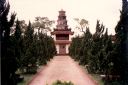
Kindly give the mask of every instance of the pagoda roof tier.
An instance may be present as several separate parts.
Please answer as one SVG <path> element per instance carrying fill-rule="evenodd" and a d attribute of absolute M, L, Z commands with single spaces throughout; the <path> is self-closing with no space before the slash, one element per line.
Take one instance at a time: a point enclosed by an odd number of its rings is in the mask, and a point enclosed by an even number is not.
<path fill-rule="evenodd" d="M 70 44 L 72 42 L 68 40 L 57 40 L 56 39 L 55 44 Z"/>
<path fill-rule="evenodd" d="M 71 29 L 54 29 L 54 31 L 71 31 Z"/>
<path fill-rule="evenodd" d="M 52 35 L 59 34 L 68 34 L 73 35 L 74 33 L 75 32 L 68 31 L 64 31 L 58 30 L 60 31 L 55 31 L 51 32 Z"/>

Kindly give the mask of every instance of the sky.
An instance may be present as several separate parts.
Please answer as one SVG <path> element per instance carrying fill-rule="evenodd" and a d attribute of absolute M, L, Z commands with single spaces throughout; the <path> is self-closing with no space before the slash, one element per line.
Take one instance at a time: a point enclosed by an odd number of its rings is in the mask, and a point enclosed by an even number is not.
<path fill-rule="evenodd" d="M 97 20 L 101 20 L 99 21 L 104 24 L 107 29 L 108 27 L 109 34 L 115 34 L 114 29 L 116 25 L 119 20 L 121 7 L 122 6 L 121 1 L 123 0 L 9 0 L 11 6 L 10 11 L 13 12 L 15 11 L 17 14 L 18 19 L 23 20 L 24 20 L 28 23 L 29 19 L 30 21 L 34 21 L 35 17 L 39 16 L 43 17 L 47 17 L 51 20 L 55 20 L 56 22 L 59 13 L 57 12 L 60 11 L 62 8 L 65 12 L 66 10 L 66 14 L 68 22 L 69 27 L 77 34 L 80 32 L 74 28 L 77 26 L 77 22 L 73 19 L 76 18 L 85 19 L 89 21 L 89 27 L 92 33 L 96 32 L 95 31 L 96 23 Z M 56 23 L 52 26 L 55 27 Z"/>

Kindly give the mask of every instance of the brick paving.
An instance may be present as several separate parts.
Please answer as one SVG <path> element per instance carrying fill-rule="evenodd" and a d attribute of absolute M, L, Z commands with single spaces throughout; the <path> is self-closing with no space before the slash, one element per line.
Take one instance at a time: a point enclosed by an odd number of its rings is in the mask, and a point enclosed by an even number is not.
<path fill-rule="evenodd" d="M 46 85 L 46 84 L 50 85 L 57 80 L 66 81 L 70 81 L 74 83 L 74 85 L 97 85 L 95 81 L 93 80 L 92 79 L 82 67 L 78 65 L 78 63 L 76 62 L 68 56 L 55 56 L 46 66 L 41 68 L 40 70 L 39 68 L 39 71 L 32 79 L 29 83 L 28 85 Z"/>

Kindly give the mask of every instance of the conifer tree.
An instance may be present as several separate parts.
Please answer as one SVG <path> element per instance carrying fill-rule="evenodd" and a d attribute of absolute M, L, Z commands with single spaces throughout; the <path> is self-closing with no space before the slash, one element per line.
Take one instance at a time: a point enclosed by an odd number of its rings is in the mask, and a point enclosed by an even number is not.
<path fill-rule="evenodd" d="M 35 45 L 36 42 L 34 42 L 34 31 L 31 25 L 31 24 L 30 20 L 29 23 L 24 35 L 24 41 L 23 39 L 24 45 L 24 54 L 22 58 L 21 59 L 22 63 L 22 67 L 26 67 L 28 72 L 30 72 L 30 71 L 33 65 L 34 66 L 35 66 L 37 59 L 35 55 L 34 57 L 35 53 L 35 47 L 36 43 Z"/>
<path fill-rule="evenodd" d="M 17 82 L 16 81 L 15 73 L 17 69 L 17 64 L 16 60 L 15 55 L 14 43 L 12 39 L 12 36 L 10 36 L 10 31 L 12 26 L 13 26 L 16 14 L 14 13 L 12 14 L 10 19 L 9 22 L 7 17 L 9 12 L 10 6 L 8 3 L 7 6 L 3 7 L 3 10 L 0 15 L 0 30 L 1 34 L 0 32 L 1 36 L 1 50 L 2 48 L 1 53 L 1 64 L 2 68 L 1 66 L 2 72 L 2 85 L 16 85 Z"/>
<path fill-rule="evenodd" d="M 82 38 L 78 36 L 74 38 L 73 37 L 72 42 L 69 48 L 69 53 L 72 57 L 73 58 L 78 61 L 80 60 L 80 58 L 79 54 L 81 45 Z"/>
<path fill-rule="evenodd" d="M 15 30 L 14 37 L 15 47 L 14 45 L 15 49 L 15 55 L 18 65 L 18 67 L 20 67 L 21 61 L 20 60 L 22 55 L 23 57 L 23 38 L 20 24 L 20 22 L 17 18 Z"/>
<path fill-rule="evenodd" d="M 89 28 L 86 28 L 86 32 L 84 32 L 84 36 L 83 36 L 80 50 L 79 54 L 80 58 L 80 64 L 85 65 L 88 63 L 89 59 L 89 57 L 88 52 L 91 46 L 91 42 L 92 34 L 90 32 Z"/>
<path fill-rule="evenodd" d="M 45 41 L 45 36 L 42 32 L 37 34 L 40 34 L 38 35 L 39 37 L 39 45 L 38 49 L 39 53 L 39 63 L 44 65 L 45 64 L 46 64 L 47 55 L 46 57 L 47 53 L 46 52 L 46 45 L 47 41 Z"/>
<path fill-rule="evenodd" d="M 100 72 L 106 75 L 110 75 L 111 74 L 112 76 L 113 72 L 112 74 L 113 64 L 113 60 L 112 62 L 113 57 L 112 53 L 113 49 L 113 43 L 112 45 L 111 35 L 108 35 L 108 31 L 106 28 L 106 31 L 104 35 L 102 37 L 102 46 L 103 46 L 100 53 L 101 57 L 100 55 Z"/>
<path fill-rule="evenodd" d="M 105 28 L 102 23 L 101 25 L 99 22 L 99 19 L 97 22 L 96 28 L 96 32 L 93 34 L 92 39 L 91 45 L 92 44 L 90 51 L 89 49 L 89 57 L 90 55 L 89 60 L 89 71 L 95 73 L 99 73 L 100 71 L 99 72 L 100 68 L 100 58 L 102 55 L 101 54 L 101 50 L 103 45 L 102 44 L 102 36 Z"/>
<path fill-rule="evenodd" d="M 118 61 L 120 61 L 119 64 L 120 62 L 120 66 L 119 67 L 117 65 L 116 69 L 119 69 L 121 77 L 123 81 L 123 85 L 127 85 L 128 83 L 128 1 L 126 0 L 122 0 L 122 9 L 119 22 L 118 23 L 115 29 L 116 33 L 115 37 L 116 35 L 115 48 L 115 52 L 116 50 L 115 54 L 117 58 L 114 59 L 119 60 L 117 61 L 114 61 L 115 65 L 116 65 Z M 118 68 L 120 67 L 122 68 Z"/>

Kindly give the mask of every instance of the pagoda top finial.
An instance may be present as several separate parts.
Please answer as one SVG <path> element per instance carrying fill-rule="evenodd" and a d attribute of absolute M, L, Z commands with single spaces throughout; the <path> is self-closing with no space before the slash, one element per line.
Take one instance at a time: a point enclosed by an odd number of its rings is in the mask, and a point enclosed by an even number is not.
<path fill-rule="evenodd" d="M 61 11 L 64 11 L 62 8 Z"/>
<path fill-rule="evenodd" d="M 65 12 L 62 8 L 59 12 Z"/>

